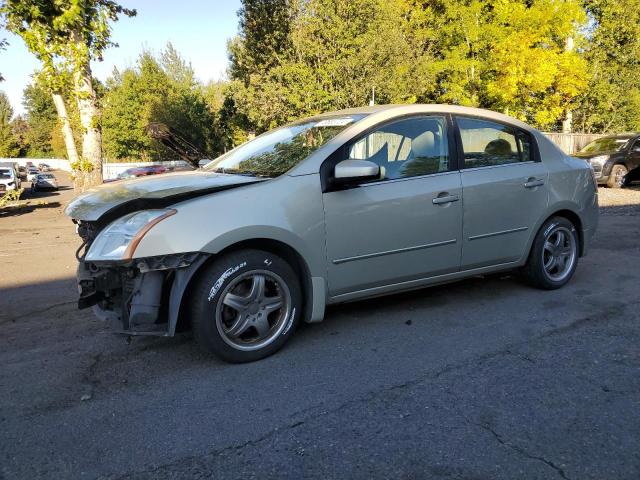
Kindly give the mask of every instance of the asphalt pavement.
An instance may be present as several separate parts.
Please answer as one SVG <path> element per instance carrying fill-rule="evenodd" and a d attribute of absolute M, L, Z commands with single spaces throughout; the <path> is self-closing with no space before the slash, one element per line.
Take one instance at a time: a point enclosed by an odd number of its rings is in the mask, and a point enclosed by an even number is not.
<path fill-rule="evenodd" d="M 72 223 L 60 213 L 72 193 L 70 189 L 39 198 L 34 208 L 0 217 L 0 328 L 0 479 L 134 478 L 139 479 L 187 478 L 458 479 L 639 479 L 640 470 L 640 207 L 604 207 L 596 242 L 567 287 L 550 293 L 529 288 L 507 273 L 458 283 L 330 308 L 324 323 L 303 326 L 283 351 L 253 364 L 228 365 L 200 351 L 188 333 L 172 338 L 134 338 L 131 342 L 113 334 L 89 312 L 75 310 L 74 253 L 79 244 Z"/>

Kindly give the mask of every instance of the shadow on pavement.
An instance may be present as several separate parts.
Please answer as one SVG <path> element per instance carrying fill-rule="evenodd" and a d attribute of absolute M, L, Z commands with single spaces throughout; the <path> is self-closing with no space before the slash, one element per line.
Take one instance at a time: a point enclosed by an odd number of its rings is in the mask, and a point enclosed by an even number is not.
<path fill-rule="evenodd" d="M 47 203 L 31 204 L 23 204 L 15 206 L 5 207 L 0 210 L 0 218 L 8 217 L 19 216 L 30 213 L 36 210 L 41 209 L 49 209 L 62 207 L 60 202 L 45 202 Z"/>

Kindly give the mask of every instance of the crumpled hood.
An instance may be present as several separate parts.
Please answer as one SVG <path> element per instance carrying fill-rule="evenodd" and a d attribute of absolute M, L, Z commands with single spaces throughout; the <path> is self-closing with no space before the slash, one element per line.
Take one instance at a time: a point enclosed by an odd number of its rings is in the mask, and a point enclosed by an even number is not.
<path fill-rule="evenodd" d="M 202 171 L 180 172 L 143 177 L 135 179 L 108 183 L 96 187 L 81 194 L 72 200 L 65 209 L 65 214 L 73 219 L 85 221 L 97 221 L 106 215 L 108 221 L 133 211 L 149 208 L 162 208 L 188 198 L 265 180 L 254 177 L 214 173 Z"/>

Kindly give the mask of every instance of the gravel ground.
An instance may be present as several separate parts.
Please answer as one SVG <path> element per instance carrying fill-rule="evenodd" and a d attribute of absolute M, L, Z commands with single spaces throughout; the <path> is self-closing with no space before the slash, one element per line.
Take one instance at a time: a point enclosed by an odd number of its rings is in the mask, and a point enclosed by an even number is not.
<path fill-rule="evenodd" d="M 599 188 L 598 195 L 601 214 L 608 215 L 628 215 L 636 213 L 640 210 L 640 186 L 633 186 L 635 187 L 621 189 Z"/>

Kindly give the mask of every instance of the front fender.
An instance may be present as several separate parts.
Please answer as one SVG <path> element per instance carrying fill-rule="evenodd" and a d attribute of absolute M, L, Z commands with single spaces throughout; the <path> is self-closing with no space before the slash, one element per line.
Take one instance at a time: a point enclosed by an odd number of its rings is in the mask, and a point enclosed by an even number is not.
<path fill-rule="evenodd" d="M 215 254 L 236 243 L 248 240 L 269 239 L 285 243 L 298 252 L 305 260 L 312 276 L 326 276 L 324 216 L 320 184 L 318 174 L 295 177 L 285 176 L 234 190 L 229 190 L 193 199 L 174 205 L 178 213 L 158 223 L 143 237 L 134 253 L 134 258 L 185 252 L 199 252 Z"/>

